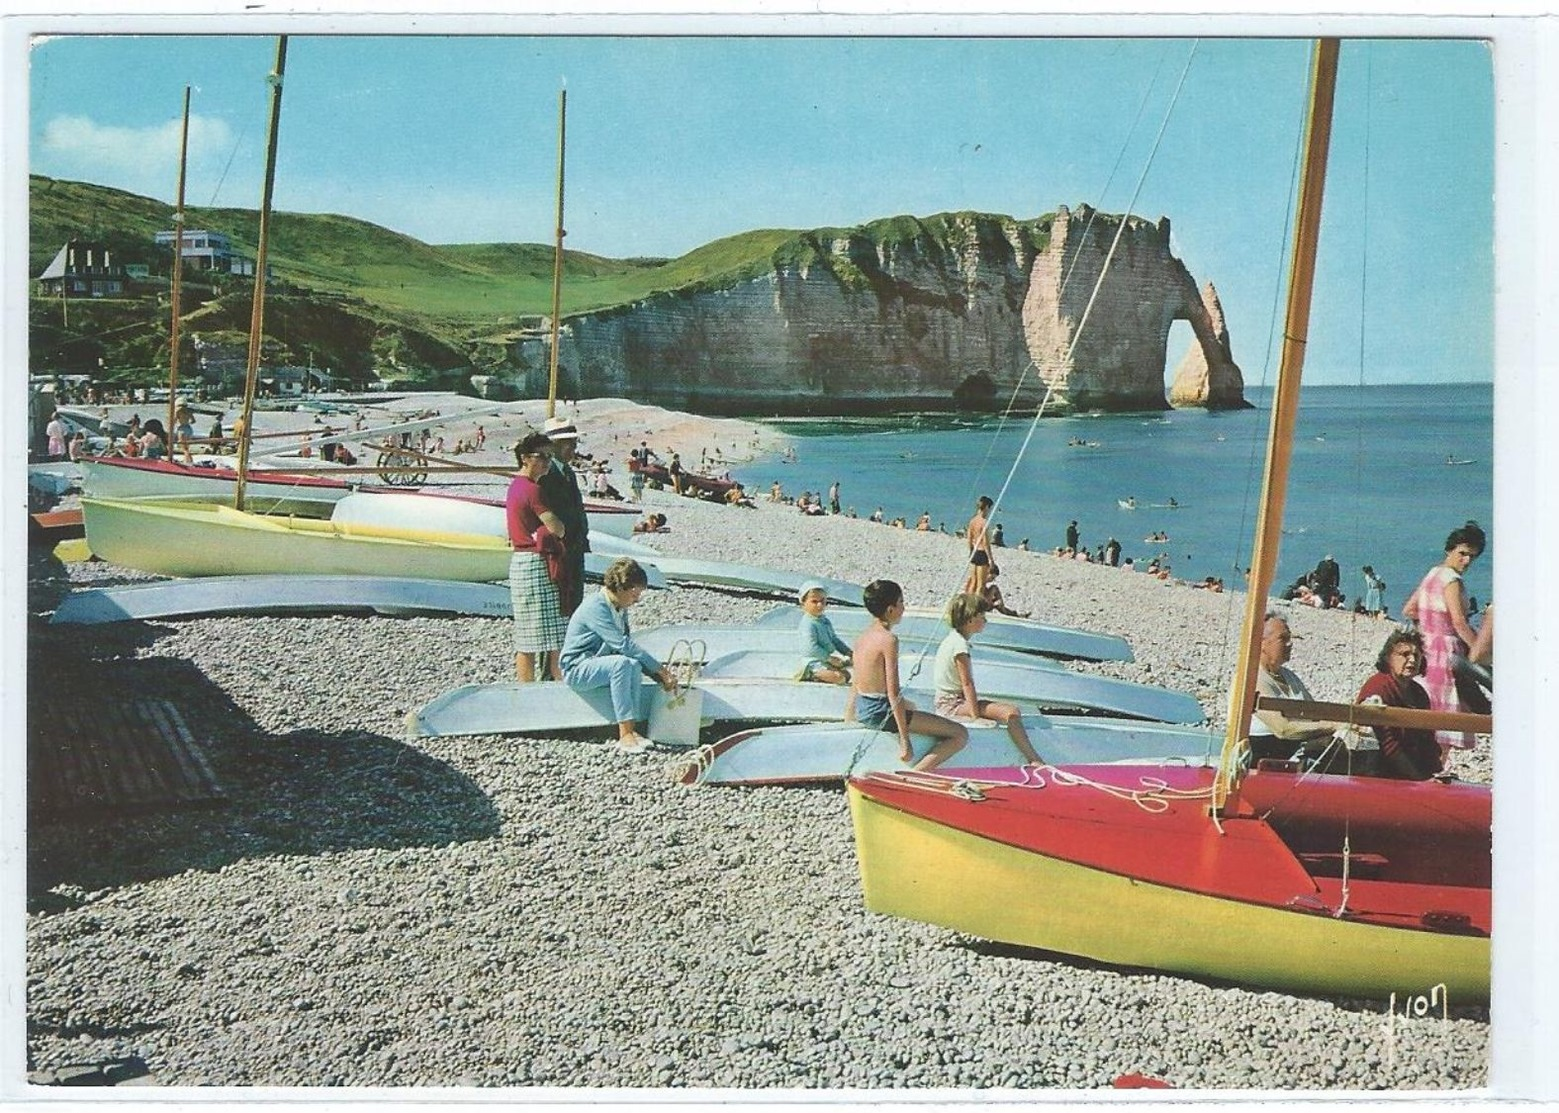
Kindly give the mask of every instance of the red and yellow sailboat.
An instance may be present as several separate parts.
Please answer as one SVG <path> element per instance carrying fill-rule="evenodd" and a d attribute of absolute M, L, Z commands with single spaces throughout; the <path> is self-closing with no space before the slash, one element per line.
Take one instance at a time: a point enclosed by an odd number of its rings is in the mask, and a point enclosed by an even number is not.
<path fill-rule="evenodd" d="M 1486 786 L 1316 774 L 1282 762 L 1243 769 L 1246 729 L 1255 706 L 1256 647 L 1273 574 L 1309 310 L 1339 44 L 1325 39 L 1316 46 L 1282 365 L 1274 403 L 1261 510 L 1228 736 L 1218 766 L 1119 765 L 936 773 L 874 773 L 851 778 L 848 789 L 866 904 L 873 911 L 936 924 L 979 937 L 1121 965 L 1290 991 L 1373 998 L 1434 992 L 1453 1003 L 1486 1002 L 1490 983 L 1491 899 L 1491 792 Z M 1356 724 L 1428 725 L 1435 713 L 1349 707 L 1342 710 Z M 1284 707 L 1285 713 L 1335 720 L 1336 706 Z M 1458 716 L 1460 727 L 1490 731 L 1488 717 Z"/>

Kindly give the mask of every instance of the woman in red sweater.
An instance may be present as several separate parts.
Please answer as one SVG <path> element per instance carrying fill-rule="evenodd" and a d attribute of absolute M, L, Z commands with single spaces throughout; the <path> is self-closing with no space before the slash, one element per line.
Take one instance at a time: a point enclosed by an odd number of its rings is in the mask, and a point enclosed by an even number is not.
<path fill-rule="evenodd" d="M 1376 672 L 1368 678 L 1359 691 L 1356 702 L 1426 710 L 1430 709 L 1429 695 L 1415 678 L 1422 672 L 1424 656 L 1422 638 L 1415 632 L 1397 630 L 1389 635 L 1377 659 Z M 1441 752 L 1433 731 L 1398 727 L 1374 726 L 1374 731 L 1380 745 L 1379 775 L 1399 779 L 1426 780 L 1441 772 Z"/>

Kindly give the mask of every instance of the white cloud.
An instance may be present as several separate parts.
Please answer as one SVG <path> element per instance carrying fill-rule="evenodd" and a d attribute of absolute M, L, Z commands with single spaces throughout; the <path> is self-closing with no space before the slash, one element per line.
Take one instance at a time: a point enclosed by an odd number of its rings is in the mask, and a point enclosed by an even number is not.
<path fill-rule="evenodd" d="M 35 154 L 33 170 L 45 174 L 106 184 L 142 194 L 170 199 L 177 183 L 181 125 L 178 119 L 140 128 L 103 124 L 85 116 L 70 115 L 54 117 L 45 124 Z M 230 126 L 220 118 L 192 115 L 190 119 L 187 186 L 191 203 L 201 203 L 195 190 L 198 178 L 209 178 L 213 184 L 233 152 L 234 138 Z"/>

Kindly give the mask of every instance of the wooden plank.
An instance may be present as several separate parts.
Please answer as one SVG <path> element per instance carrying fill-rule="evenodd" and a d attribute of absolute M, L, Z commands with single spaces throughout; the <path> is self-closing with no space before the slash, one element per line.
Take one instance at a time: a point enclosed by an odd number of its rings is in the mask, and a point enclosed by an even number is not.
<path fill-rule="evenodd" d="M 176 706 L 165 701 L 147 701 L 148 710 L 158 722 L 171 756 L 178 770 L 181 782 L 179 793 L 185 800 L 196 801 L 226 796 L 203 752 L 199 747 Z"/>
<path fill-rule="evenodd" d="M 1304 721 L 1346 722 L 1366 726 L 1392 726 L 1412 729 L 1441 730 L 1492 734 L 1492 716 L 1461 712 L 1451 712 L 1392 707 L 1374 704 L 1357 704 L 1289 699 L 1261 696 L 1256 701 L 1256 709 L 1276 711 L 1289 718 Z"/>
<path fill-rule="evenodd" d="M 168 701 L 147 697 L 128 697 L 110 687 L 87 702 L 40 701 L 29 731 L 29 794 L 32 806 L 42 812 L 153 807 L 202 803 L 225 798 L 225 792 L 179 710 Z"/>
<path fill-rule="evenodd" d="M 138 804 L 162 799 L 176 798 L 175 782 L 165 774 L 167 760 L 158 760 L 166 757 L 166 740 L 148 715 L 146 699 L 135 699 L 125 708 L 132 733 L 122 741 L 128 753 L 133 755 L 133 762 L 129 764 L 135 775 L 134 784 Z"/>

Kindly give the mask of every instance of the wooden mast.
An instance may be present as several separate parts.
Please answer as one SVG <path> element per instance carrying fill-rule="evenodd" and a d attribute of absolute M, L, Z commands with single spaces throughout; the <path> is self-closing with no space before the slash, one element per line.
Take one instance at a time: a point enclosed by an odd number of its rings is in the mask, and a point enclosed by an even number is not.
<path fill-rule="evenodd" d="M 1279 373 L 1272 408 L 1261 498 L 1237 668 L 1215 792 L 1215 804 L 1221 807 L 1233 785 L 1235 761 L 1246 740 L 1255 703 L 1259 650 L 1280 541 L 1301 376 L 1304 362 L 1333 111 L 1339 39 L 1318 39 L 1313 50 L 1310 102 L 1306 125 L 1305 149 L 1293 239 L 1290 279 Z"/>
<path fill-rule="evenodd" d="M 275 66 L 268 79 L 271 89 L 265 168 L 260 212 L 249 342 L 247 357 L 245 389 L 240 416 L 242 431 L 238 439 L 238 457 L 235 491 L 235 508 L 243 510 L 250 442 L 252 437 L 252 416 L 257 386 L 262 340 L 270 215 L 274 181 L 279 118 L 288 36 L 280 35 L 277 40 Z"/>
<path fill-rule="evenodd" d="M 566 86 L 560 90 L 559 105 L 555 245 L 551 311 L 549 365 L 549 389 L 546 416 L 551 419 L 555 414 L 558 379 L 558 350 L 560 330 L 561 287 L 563 263 L 564 217 L 564 188 L 566 132 Z"/>
<path fill-rule="evenodd" d="M 184 93 L 179 170 L 177 184 L 175 220 L 174 255 L 171 273 L 170 302 L 171 301 L 168 417 L 166 430 L 168 437 L 167 456 L 171 461 L 174 456 L 174 432 L 179 380 L 182 253 L 185 222 L 185 194 L 191 87 L 186 85 Z"/>

